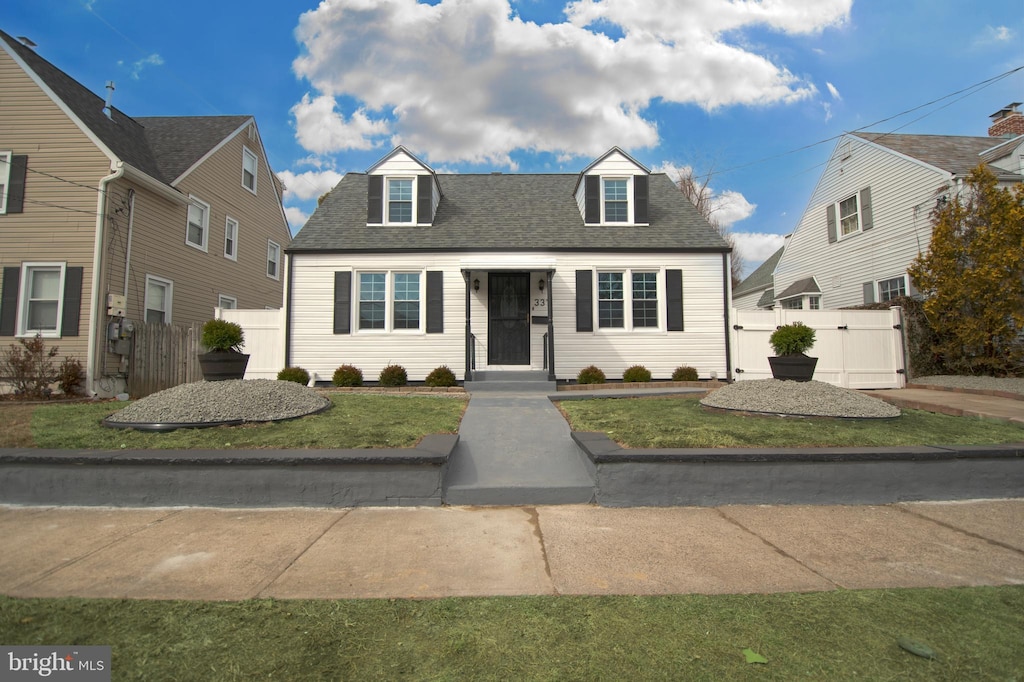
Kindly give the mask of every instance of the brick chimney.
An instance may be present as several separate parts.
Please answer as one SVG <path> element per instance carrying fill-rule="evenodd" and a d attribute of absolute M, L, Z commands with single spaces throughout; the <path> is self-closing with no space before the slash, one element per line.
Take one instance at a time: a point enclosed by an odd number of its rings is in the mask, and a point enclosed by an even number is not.
<path fill-rule="evenodd" d="M 1010 138 L 1024 134 L 1024 114 L 1017 109 L 1021 105 L 1020 101 L 1010 104 L 991 115 L 992 124 L 988 130 L 988 135 L 992 137 L 1003 137 Z"/>

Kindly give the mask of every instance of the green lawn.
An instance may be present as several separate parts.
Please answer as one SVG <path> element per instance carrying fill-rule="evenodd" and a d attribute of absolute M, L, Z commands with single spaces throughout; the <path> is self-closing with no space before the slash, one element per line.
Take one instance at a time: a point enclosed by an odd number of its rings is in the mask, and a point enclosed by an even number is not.
<path fill-rule="evenodd" d="M 200 429 L 182 429 L 166 433 L 149 433 L 124 429 L 111 429 L 99 425 L 102 419 L 123 407 L 122 403 L 86 403 L 38 406 L 32 413 L 30 426 L 32 443 L 39 448 L 74 449 L 81 448 L 104 449 L 167 449 L 310 448 L 357 448 L 412 447 L 426 434 L 457 432 L 467 401 L 460 398 L 425 396 L 402 396 L 330 394 L 334 406 L 320 414 L 284 422 Z M 13 447 L 5 444 L 0 436 L 0 446 Z"/>
<path fill-rule="evenodd" d="M 624 447 L 643 448 L 846 446 L 878 446 L 1011 443 L 1024 441 L 1024 427 L 1002 422 L 965 417 L 955 417 L 916 410 L 903 410 L 903 416 L 893 420 L 859 420 L 784 418 L 771 416 L 742 415 L 708 411 L 699 405 L 699 396 L 654 398 L 573 400 L 558 403 L 574 430 L 605 432 Z"/>
<path fill-rule="evenodd" d="M 802 594 L 642 597 L 549 597 L 413 600 L 196 602 L 63 599 L 0 599 L 0 641 L 8 645 L 55 644 L 112 646 L 114 680 L 709 680 L 1019 680 L 1024 667 L 1024 586 L 945 589 L 838 591 Z M 926 644 L 938 653 L 937 661 L 916 657 L 897 646 L 902 636 Z M 768 660 L 765 664 L 747 664 L 742 651 L 749 648 Z"/>

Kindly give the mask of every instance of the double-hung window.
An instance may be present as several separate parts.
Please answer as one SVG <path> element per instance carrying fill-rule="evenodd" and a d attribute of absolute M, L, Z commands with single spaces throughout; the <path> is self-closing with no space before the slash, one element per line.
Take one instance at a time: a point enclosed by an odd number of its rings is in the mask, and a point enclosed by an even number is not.
<path fill-rule="evenodd" d="M 65 263 L 25 263 L 22 269 L 22 294 L 20 316 L 19 335 L 40 335 L 46 337 L 59 337 L 65 267 Z"/>
<path fill-rule="evenodd" d="M 224 257 L 231 260 L 237 261 L 237 247 L 239 224 L 237 220 L 230 217 L 226 217 L 225 226 Z"/>
<path fill-rule="evenodd" d="M 624 178 L 617 179 L 604 179 L 604 221 L 609 223 L 614 222 L 628 222 L 628 181 Z"/>
<path fill-rule="evenodd" d="M 281 247 L 275 242 L 268 240 L 267 261 L 267 277 L 276 280 L 280 279 L 280 257 Z"/>
<path fill-rule="evenodd" d="M 623 272 L 599 272 L 598 277 L 598 316 L 599 328 L 623 328 L 625 318 L 624 307 Z"/>
<path fill-rule="evenodd" d="M 258 157 L 251 151 L 247 148 L 243 146 L 242 171 L 242 186 L 254 194 L 257 194 Z"/>
<path fill-rule="evenodd" d="M 186 244 L 207 252 L 208 243 L 210 205 L 191 195 L 187 213 L 187 223 Z"/>
<path fill-rule="evenodd" d="M 225 309 L 237 309 L 237 298 L 228 295 L 220 294 L 218 297 L 218 307 Z"/>
<path fill-rule="evenodd" d="M 598 272 L 598 327 L 606 329 L 620 329 L 659 328 L 659 294 L 658 273 L 653 271 L 628 270 L 620 272 Z M 625 285 L 628 281 L 630 285 L 630 296 L 625 296 Z"/>
<path fill-rule="evenodd" d="M 878 286 L 879 302 L 886 302 L 898 297 L 906 296 L 906 279 L 903 275 L 895 278 L 879 281 Z"/>
<path fill-rule="evenodd" d="M 839 202 L 839 212 L 840 232 L 843 237 L 861 230 L 858 200 L 858 196 L 855 194 Z"/>
<path fill-rule="evenodd" d="M 146 323 L 158 323 L 171 324 L 171 319 L 173 285 L 172 281 L 158 277 L 147 275 L 144 308 L 144 318 Z"/>
<path fill-rule="evenodd" d="M 658 328 L 658 301 L 657 272 L 632 272 L 632 319 L 634 328 L 645 327 Z"/>
<path fill-rule="evenodd" d="M 413 223 L 413 178 L 388 178 L 387 183 L 387 223 Z"/>
<path fill-rule="evenodd" d="M 10 182 L 10 176 L 12 156 L 11 152 L 0 152 L 0 214 L 6 213 L 8 189 Z"/>
<path fill-rule="evenodd" d="M 358 316 L 357 327 L 361 330 L 417 330 L 421 328 L 421 272 L 363 272 L 358 274 Z"/>

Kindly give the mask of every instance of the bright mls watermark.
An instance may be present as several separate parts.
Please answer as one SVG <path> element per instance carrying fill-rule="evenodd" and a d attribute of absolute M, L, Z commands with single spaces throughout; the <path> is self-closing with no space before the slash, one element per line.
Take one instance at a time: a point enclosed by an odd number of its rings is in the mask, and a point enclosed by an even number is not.
<path fill-rule="evenodd" d="M 0 678 L 6 682 L 17 682 L 43 679 L 61 682 L 68 680 L 78 682 L 111 682 L 111 646 L 0 646 Z"/>

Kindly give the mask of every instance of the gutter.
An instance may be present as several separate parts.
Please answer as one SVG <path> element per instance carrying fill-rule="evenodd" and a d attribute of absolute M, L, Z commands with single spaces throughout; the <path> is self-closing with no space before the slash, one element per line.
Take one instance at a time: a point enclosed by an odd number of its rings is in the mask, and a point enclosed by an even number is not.
<path fill-rule="evenodd" d="M 89 318 L 86 371 L 87 380 L 86 389 L 88 394 L 93 397 L 97 396 L 95 371 L 98 351 L 97 330 L 101 300 L 100 283 L 102 271 L 102 257 L 105 238 L 105 229 L 107 188 L 110 183 L 124 176 L 126 165 L 119 161 L 114 164 L 111 173 L 99 180 L 96 213 L 97 213 L 91 283 L 91 301 Z"/>

